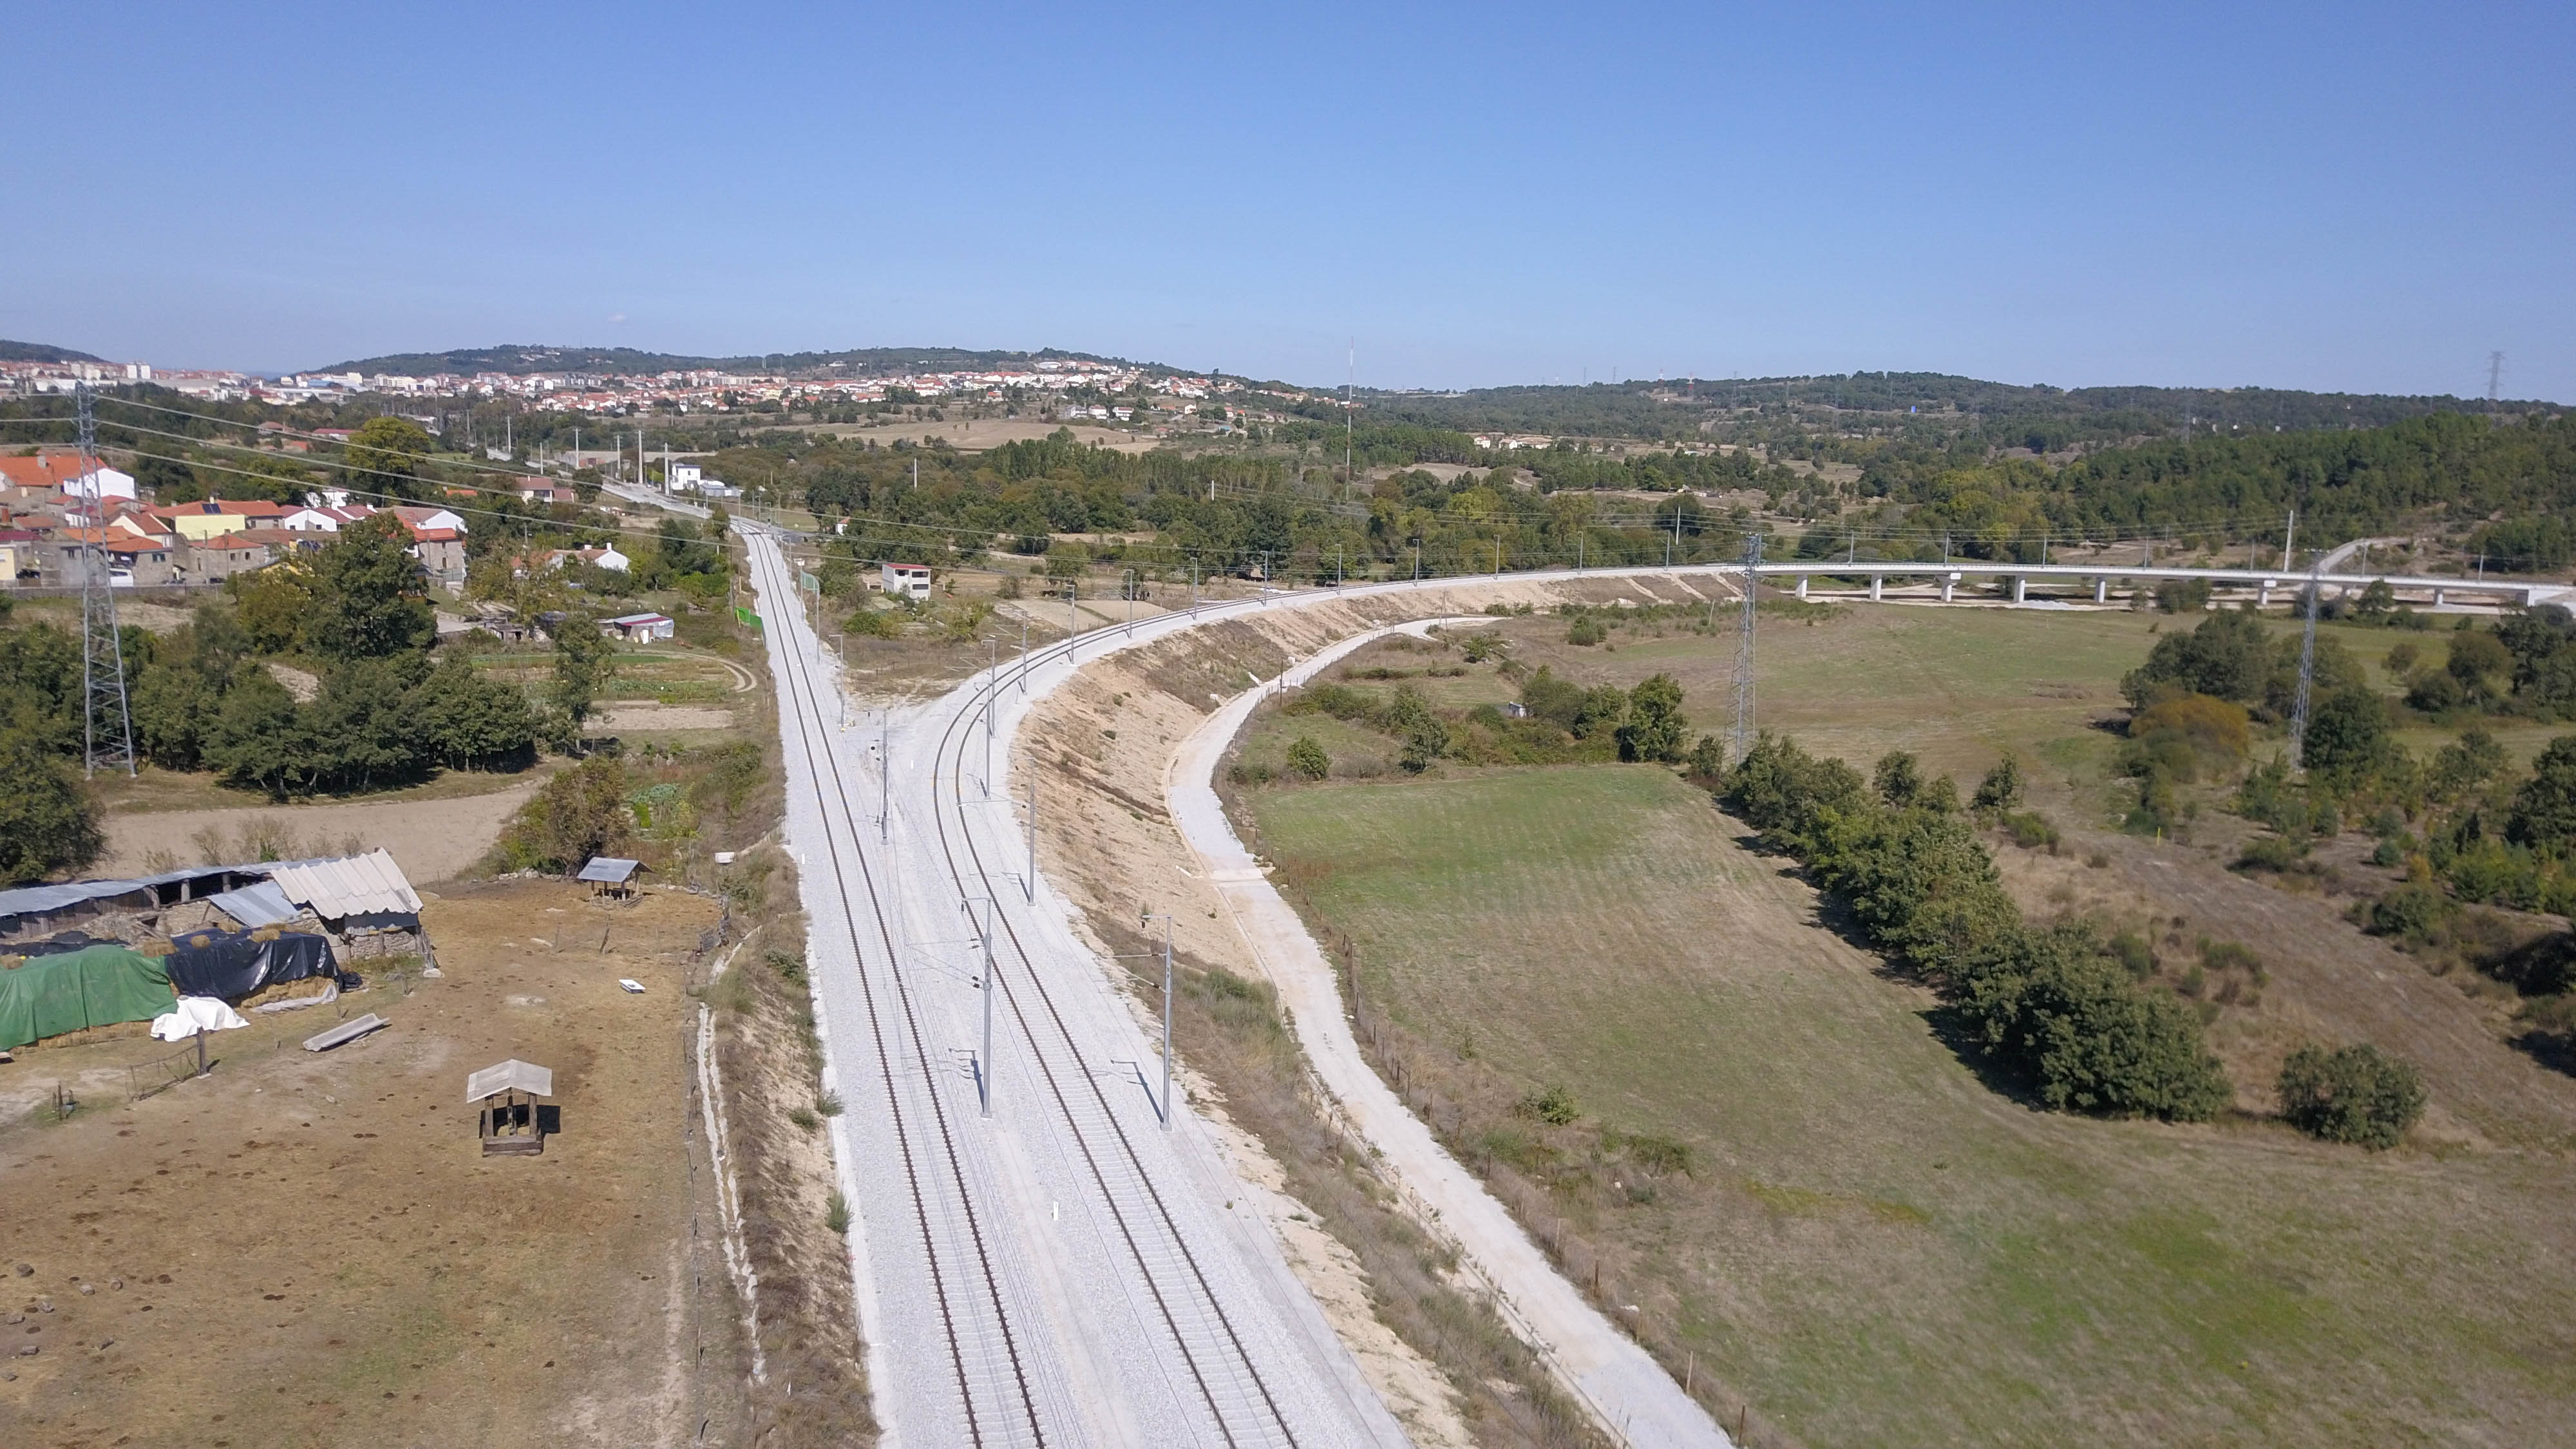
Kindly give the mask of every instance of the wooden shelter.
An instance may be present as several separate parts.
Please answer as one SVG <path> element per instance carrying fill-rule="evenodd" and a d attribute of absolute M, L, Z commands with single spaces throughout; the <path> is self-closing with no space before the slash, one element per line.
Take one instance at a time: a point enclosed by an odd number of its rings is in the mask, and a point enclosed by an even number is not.
<path fill-rule="evenodd" d="M 467 1104 L 477 1108 L 483 1155 L 534 1155 L 543 1153 L 545 1138 L 559 1129 L 559 1108 L 537 1103 L 536 1098 L 553 1096 L 553 1073 L 547 1068 L 511 1059 L 468 1075 Z"/>

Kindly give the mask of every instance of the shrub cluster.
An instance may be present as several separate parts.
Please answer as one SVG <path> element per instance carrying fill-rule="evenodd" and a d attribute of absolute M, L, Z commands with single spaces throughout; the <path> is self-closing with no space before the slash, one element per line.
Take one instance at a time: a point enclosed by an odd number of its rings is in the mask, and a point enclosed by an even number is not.
<path fill-rule="evenodd" d="M 1777 847 L 1799 857 L 1825 887 L 1844 899 L 1873 942 L 1944 997 L 1964 1037 L 1993 1063 L 2028 1080 L 2052 1108 L 2206 1121 L 2227 1104 L 2231 1090 L 2217 1060 L 2204 1048 L 2199 1017 L 2169 995 L 2142 987 L 2089 926 L 2031 927 L 2005 893 L 1972 821 L 1957 810 L 1955 791 L 1926 785 L 1910 757 L 1892 756 L 1879 766 L 1876 794 L 1846 762 L 1811 756 L 1790 739 L 1766 733 L 1724 781 L 1723 799 Z"/>
<path fill-rule="evenodd" d="M 2391 1148 L 2420 1117 L 2427 1097 L 2418 1069 L 2365 1043 L 2330 1051 L 2310 1044 L 2289 1056 L 2279 1080 L 2283 1114 L 2298 1129 L 2328 1141 L 2357 1144 L 2373 1150 Z"/>

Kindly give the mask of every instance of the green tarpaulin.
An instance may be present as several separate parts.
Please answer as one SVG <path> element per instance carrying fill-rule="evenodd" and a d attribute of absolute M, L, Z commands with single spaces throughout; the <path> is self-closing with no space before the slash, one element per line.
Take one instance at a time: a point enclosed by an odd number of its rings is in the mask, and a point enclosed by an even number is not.
<path fill-rule="evenodd" d="M 163 962 L 117 945 L 102 945 L 71 953 L 31 958 L 15 969 L 0 969 L 0 1050 L 8 1050 L 42 1039 L 94 1026 L 150 1019 L 172 1009 L 175 998 Z"/>

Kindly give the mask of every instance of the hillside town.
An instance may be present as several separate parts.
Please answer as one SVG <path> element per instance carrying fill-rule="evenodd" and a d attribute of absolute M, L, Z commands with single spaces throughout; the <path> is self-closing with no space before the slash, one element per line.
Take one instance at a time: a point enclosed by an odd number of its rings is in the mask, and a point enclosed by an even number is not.
<path fill-rule="evenodd" d="M 172 369 L 144 363 L 0 361 L 0 396 L 66 394 L 80 387 L 147 384 L 206 401 L 253 401 L 282 406 L 365 396 L 412 399 L 518 398 L 557 412 L 624 415 L 642 411 L 685 414 L 724 413 L 770 405 L 793 407 L 981 399 L 1045 409 L 1068 393 L 1122 394 L 1141 390 L 1182 400 L 1198 400 L 1240 389 L 1241 384 L 1226 379 L 1058 359 L 1039 359 L 1024 369 L 940 371 L 873 377 L 755 373 L 689 370 L 629 375 L 559 372 L 404 375 L 360 372 L 261 374 L 232 371 Z"/>

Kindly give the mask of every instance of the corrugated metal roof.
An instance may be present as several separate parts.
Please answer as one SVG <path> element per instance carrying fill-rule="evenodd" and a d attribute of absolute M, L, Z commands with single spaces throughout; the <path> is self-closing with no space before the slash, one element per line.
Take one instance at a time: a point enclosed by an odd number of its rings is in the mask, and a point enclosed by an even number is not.
<path fill-rule="evenodd" d="M 279 864 L 267 867 L 266 872 L 287 897 L 326 919 L 375 914 L 418 914 L 422 904 L 390 854 L 380 848 L 363 856 Z"/>
<path fill-rule="evenodd" d="M 513 1059 L 469 1074 L 466 1102 L 472 1104 L 507 1091 L 519 1091 L 541 1096 L 553 1096 L 553 1075 L 551 1069 Z"/>
<path fill-rule="evenodd" d="M 90 900 L 110 898 L 164 885 L 244 873 L 261 873 L 266 867 L 218 866 L 178 870 L 140 878 L 86 881 L 24 887 L 0 891 L 0 917 L 53 912 Z"/>
<path fill-rule="evenodd" d="M 252 928 L 283 924 L 297 918 L 299 909 L 273 880 L 261 880 L 232 891 L 221 892 L 205 899 L 243 926 Z"/>
<path fill-rule="evenodd" d="M 586 863 L 575 878 L 581 882 L 626 883 L 640 866 L 639 860 L 605 857 L 595 857 Z"/>

